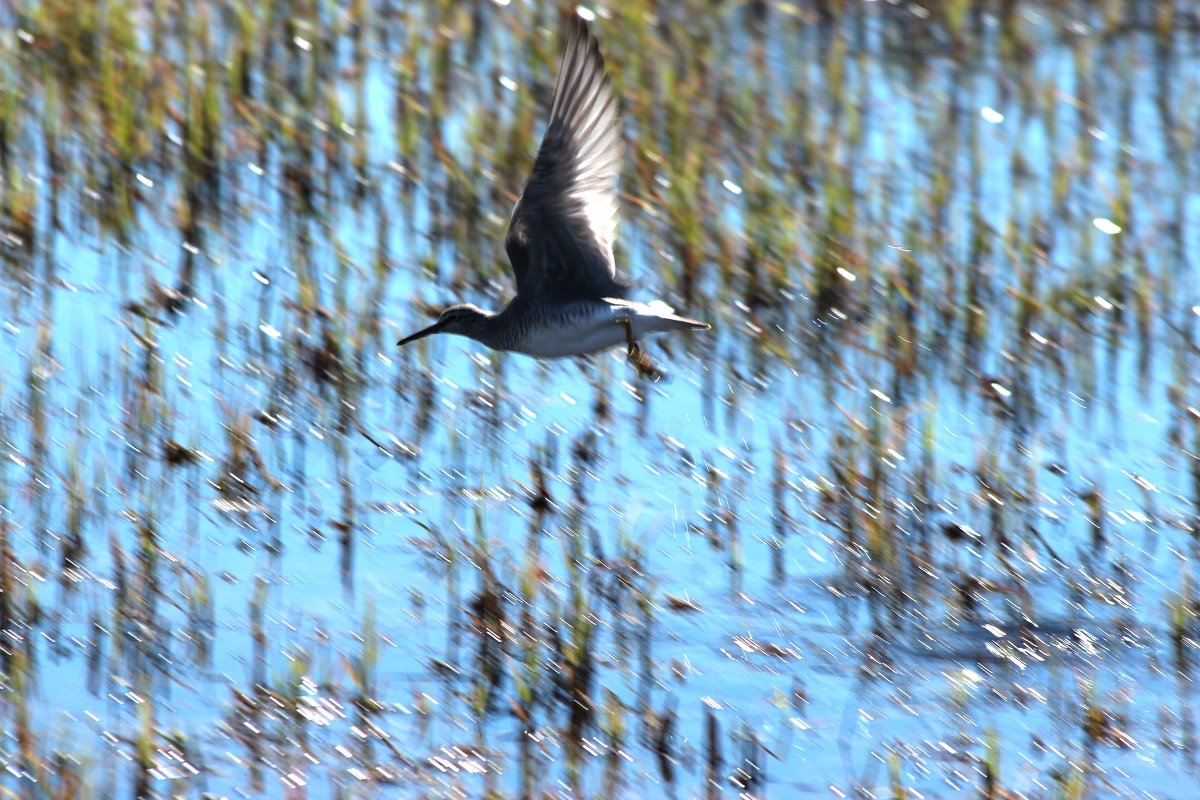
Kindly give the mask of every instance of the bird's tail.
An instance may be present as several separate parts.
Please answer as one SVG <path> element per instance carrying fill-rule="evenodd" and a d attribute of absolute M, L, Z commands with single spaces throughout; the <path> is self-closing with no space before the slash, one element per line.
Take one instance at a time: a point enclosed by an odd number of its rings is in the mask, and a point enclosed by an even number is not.
<path fill-rule="evenodd" d="M 673 323 L 672 327 L 679 330 L 690 329 L 702 330 L 711 328 L 709 324 L 695 319 L 676 314 L 673 309 L 661 301 L 652 301 L 648 305 L 656 316 L 663 320 Z"/>

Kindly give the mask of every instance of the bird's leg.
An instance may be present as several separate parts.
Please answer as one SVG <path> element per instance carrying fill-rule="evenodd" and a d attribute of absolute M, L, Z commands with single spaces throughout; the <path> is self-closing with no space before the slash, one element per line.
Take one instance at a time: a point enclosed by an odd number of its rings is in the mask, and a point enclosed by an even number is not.
<path fill-rule="evenodd" d="M 648 377 L 655 381 L 660 380 L 663 376 L 662 371 L 653 363 L 634 339 L 632 327 L 632 320 L 628 315 L 617 321 L 625 327 L 628 348 L 627 352 L 628 358 L 634 365 L 640 377 Z"/>
<path fill-rule="evenodd" d="M 631 318 L 627 315 L 618 320 L 619 324 L 622 324 L 625 328 L 627 343 L 628 347 L 627 354 L 631 360 L 635 360 L 639 359 L 641 355 L 641 351 L 634 338 L 633 334 Z"/>

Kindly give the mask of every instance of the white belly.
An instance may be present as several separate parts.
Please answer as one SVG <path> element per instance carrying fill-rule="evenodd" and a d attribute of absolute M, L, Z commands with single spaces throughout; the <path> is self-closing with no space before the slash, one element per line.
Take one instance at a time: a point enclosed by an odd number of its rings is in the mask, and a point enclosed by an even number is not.
<path fill-rule="evenodd" d="M 571 328 L 535 329 L 523 344 L 521 352 L 540 358 L 557 358 L 595 353 L 628 343 L 625 326 L 614 317 L 594 319 Z M 639 327 L 634 319 L 635 341 Z"/>
<path fill-rule="evenodd" d="M 556 358 L 597 353 L 617 346 L 626 347 L 629 339 L 625 320 L 629 321 L 634 342 L 651 333 L 691 327 L 681 323 L 664 304 L 646 304 L 613 299 L 605 301 L 608 305 L 596 305 L 593 314 L 578 317 L 569 325 L 533 328 L 517 351 L 539 358 Z"/>

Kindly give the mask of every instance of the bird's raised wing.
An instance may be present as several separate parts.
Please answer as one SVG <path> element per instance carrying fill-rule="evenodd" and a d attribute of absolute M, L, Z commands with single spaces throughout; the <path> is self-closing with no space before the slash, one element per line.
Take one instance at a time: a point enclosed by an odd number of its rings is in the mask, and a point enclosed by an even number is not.
<path fill-rule="evenodd" d="M 583 297 L 624 297 L 629 286 L 616 272 L 613 251 L 618 205 L 616 186 L 623 151 L 618 112 L 603 58 L 584 21 L 575 16 L 556 86 L 549 121 L 529 179 L 511 215 L 505 246 L 514 271 L 518 295 L 554 297 L 560 299 Z"/>

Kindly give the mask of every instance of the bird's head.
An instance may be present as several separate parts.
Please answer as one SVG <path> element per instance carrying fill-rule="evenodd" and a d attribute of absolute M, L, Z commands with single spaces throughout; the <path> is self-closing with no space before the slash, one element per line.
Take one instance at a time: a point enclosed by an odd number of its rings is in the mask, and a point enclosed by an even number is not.
<path fill-rule="evenodd" d="M 436 333 L 450 333 L 468 336 L 473 338 L 480 329 L 483 321 L 492 315 L 471 304 L 456 304 L 445 309 L 433 324 L 399 341 L 397 345 L 405 345 Z"/>

